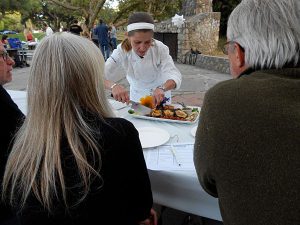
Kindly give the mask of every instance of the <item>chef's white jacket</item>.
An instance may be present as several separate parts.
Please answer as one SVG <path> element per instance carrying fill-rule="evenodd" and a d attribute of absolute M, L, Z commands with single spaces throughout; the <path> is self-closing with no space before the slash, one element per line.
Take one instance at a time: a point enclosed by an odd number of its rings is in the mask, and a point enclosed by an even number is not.
<path fill-rule="evenodd" d="M 173 61 L 169 53 L 169 49 L 166 45 L 159 41 L 154 39 L 152 45 L 147 52 L 143 58 L 139 57 L 133 50 L 127 52 L 121 48 L 121 44 L 119 44 L 112 54 L 108 59 L 105 64 L 105 75 L 106 79 L 110 80 L 114 80 L 119 74 L 121 68 L 125 73 L 128 81 L 130 85 L 130 98 L 131 100 L 139 102 L 141 97 L 143 97 L 147 95 L 151 95 L 152 91 L 158 86 L 164 84 L 167 80 L 171 79 L 175 81 L 176 85 L 176 90 L 180 88 L 182 77 L 180 72 L 175 66 Z M 171 91 L 167 91 L 165 94 L 166 97 L 171 97 Z"/>

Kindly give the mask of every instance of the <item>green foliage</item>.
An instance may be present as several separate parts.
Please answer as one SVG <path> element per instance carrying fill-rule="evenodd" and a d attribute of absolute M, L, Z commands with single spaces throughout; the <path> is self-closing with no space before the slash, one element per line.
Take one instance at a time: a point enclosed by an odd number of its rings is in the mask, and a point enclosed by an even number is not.
<path fill-rule="evenodd" d="M 106 24 L 110 24 L 112 22 L 112 18 L 116 17 L 116 13 L 117 14 L 115 10 L 109 7 L 108 4 L 105 4 L 103 8 L 101 9 L 97 18 L 96 19 L 95 23 L 98 24 L 99 22 L 100 17 Z"/>
<path fill-rule="evenodd" d="M 14 30 L 18 32 L 22 31 L 23 29 L 22 25 L 20 21 L 21 21 L 21 14 L 19 13 L 13 13 L 11 14 L 4 14 L 6 15 L 2 18 L 1 23 L 2 24 L 1 27 L 4 27 L 0 29 L 10 30 Z"/>
<path fill-rule="evenodd" d="M 233 10 L 241 1 L 242 0 L 213 0 L 213 11 L 217 12 L 221 12 L 220 29 L 220 36 L 226 36 L 227 24 L 228 19 L 230 15 Z"/>
<path fill-rule="evenodd" d="M 0 20 L 0 30 L 4 30 L 4 21 L 2 20 Z"/>
<path fill-rule="evenodd" d="M 3 15 L 7 13 L 7 12 L 11 12 L 16 11 L 19 9 L 21 4 L 25 2 L 21 0 L 1 0 L 0 4 L 0 8 L 1 12 Z"/>
<path fill-rule="evenodd" d="M 141 11 L 145 11 L 151 14 L 156 21 L 161 21 L 169 18 L 180 12 L 182 7 L 182 0 L 151 0 L 147 1 L 141 0 L 120 0 L 119 3 L 119 9 L 117 13 L 117 17 L 115 18 L 115 22 L 122 21 L 126 21 L 128 17 L 132 12 Z"/>

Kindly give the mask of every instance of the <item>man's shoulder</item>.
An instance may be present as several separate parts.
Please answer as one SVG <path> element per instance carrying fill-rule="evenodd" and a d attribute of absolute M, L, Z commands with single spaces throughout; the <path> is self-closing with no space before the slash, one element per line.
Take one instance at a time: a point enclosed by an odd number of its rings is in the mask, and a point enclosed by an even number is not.
<path fill-rule="evenodd" d="M 239 83 L 238 79 L 229 79 L 231 80 L 222 81 L 218 83 L 207 91 L 207 94 L 217 94 L 226 92 L 230 92 L 235 89 L 240 85 L 240 81 Z"/>
<path fill-rule="evenodd" d="M 3 115 L 10 116 L 20 115 L 21 118 L 23 115 L 23 114 L 20 110 L 16 104 L 12 99 L 8 92 L 0 85 L 0 115 L 3 116 Z"/>

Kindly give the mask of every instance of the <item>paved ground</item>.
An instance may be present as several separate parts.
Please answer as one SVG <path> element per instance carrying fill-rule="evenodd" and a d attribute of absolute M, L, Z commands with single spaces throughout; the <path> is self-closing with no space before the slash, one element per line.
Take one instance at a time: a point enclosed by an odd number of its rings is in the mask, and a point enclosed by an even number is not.
<path fill-rule="evenodd" d="M 182 84 L 180 90 L 175 91 L 171 92 L 173 97 L 172 100 L 173 103 L 179 102 L 183 102 L 187 105 L 201 106 L 203 101 L 204 95 L 206 91 L 217 83 L 224 80 L 230 79 L 232 77 L 228 74 L 225 74 L 200 68 L 192 65 L 180 64 L 176 64 L 177 68 L 181 71 L 183 77 Z M 30 67 L 23 68 L 14 68 L 13 73 L 13 81 L 3 86 L 7 89 L 16 90 L 26 90 L 28 77 L 29 73 Z M 128 86 L 127 80 L 123 78 L 118 81 L 126 86 Z"/>
<path fill-rule="evenodd" d="M 206 91 L 217 83 L 224 80 L 231 79 L 231 77 L 229 74 L 225 74 L 213 71 L 206 70 L 195 66 L 183 64 L 176 64 L 177 68 L 181 71 L 183 79 L 182 80 L 182 84 L 180 90 L 172 92 L 172 103 L 183 102 L 187 105 L 201 106 L 203 102 L 204 95 Z M 191 218 L 193 222 L 189 223 L 183 223 L 189 215 L 183 212 L 178 211 L 170 208 L 166 208 L 163 213 L 161 218 L 160 225 L 180 225 L 184 224 L 197 225 L 222 225 L 222 223 L 217 221 L 212 220 L 195 216 L 192 216 Z M 3 86 L 7 89 L 16 90 L 26 90 L 30 67 L 24 68 L 15 68 L 13 71 L 13 81 Z M 128 82 L 123 78 L 118 81 L 118 82 L 128 87 Z M 108 97 L 111 93 L 107 93 Z M 159 205 L 157 209 L 160 209 Z"/>

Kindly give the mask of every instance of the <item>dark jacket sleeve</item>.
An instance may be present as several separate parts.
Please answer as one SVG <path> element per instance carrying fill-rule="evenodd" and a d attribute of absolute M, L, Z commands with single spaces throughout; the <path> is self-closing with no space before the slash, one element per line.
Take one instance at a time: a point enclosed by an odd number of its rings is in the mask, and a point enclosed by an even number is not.
<path fill-rule="evenodd" d="M 21 125 L 24 119 L 24 115 L 13 101 L 9 95 L 4 88 L 0 84 L 0 121 L 1 119 L 0 126 L 0 184 L 2 183 L 2 179 L 7 159 L 13 142 L 13 138 L 16 132 Z M 5 205 L 0 201 L 0 225 L 4 221 L 9 219 L 13 215 L 7 205 Z M 1 189 L 0 192 L 1 194 Z"/>

